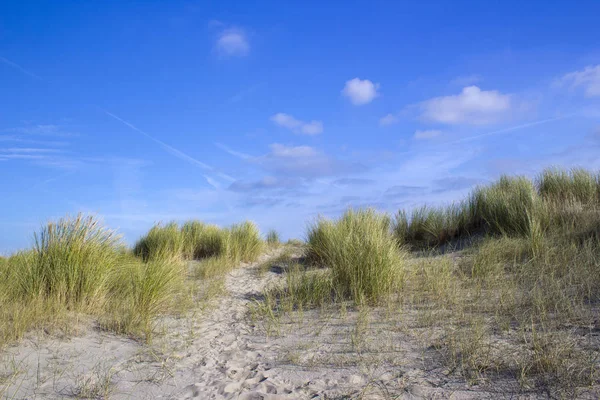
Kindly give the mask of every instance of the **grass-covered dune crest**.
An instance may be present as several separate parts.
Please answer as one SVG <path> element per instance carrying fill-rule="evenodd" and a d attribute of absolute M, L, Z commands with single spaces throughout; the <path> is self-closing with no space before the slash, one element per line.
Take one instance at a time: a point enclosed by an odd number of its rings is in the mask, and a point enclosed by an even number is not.
<path fill-rule="evenodd" d="M 35 244 L 30 248 L 0 259 L 0 346 L 20 338 L 30 329 L 54 326 L 64 330 L 70 330 L 71 321 L 86 315 L 96 319 L 101 326 L 117 332 L 150 338 L 154 327 L 152 322 L 157 316 L 178 310 L 190 299 L 190 278 L 205 278 L 222 275 L 240 263 L 255 261 L 264 250 L 264 242 L 256 225 L 248 221 L 225 228 L 196 221 L 187 221 L 181 226 L 175 222 L 155 224 L 130 250 L 116 232 L 105 227 L 96 216 L 78 214 L 49 222 L 33 235 Z M 186 264 L 186 260 L 202 260 L 191 268 Z"/>

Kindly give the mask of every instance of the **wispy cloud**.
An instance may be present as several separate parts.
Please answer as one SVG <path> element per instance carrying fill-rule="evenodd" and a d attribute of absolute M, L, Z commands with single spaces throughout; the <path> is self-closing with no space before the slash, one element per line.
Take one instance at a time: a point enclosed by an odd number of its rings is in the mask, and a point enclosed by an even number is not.
<path fill-rule="evenodd" d="M 230 185 L 229 190 L 237 192 L 250 192 L 262 190 L 278 189 L 285 188 L 297 187 L 300 183 L 297 179 L 293 179 L 282 177 L 267 176 L 255 181 L 236 181 Z"/>
<path fill-rule="evenodd" d="M 253 158 L 254 157 L 245 153 L 234 150 L 223 144 L 216 142 L 215 145 L 216 146 L 231 155 L 241 159 L 248 160 Z"/>
<path fill-rule="evenodd" d="M 26 69 L 14 62 L 4 57 L 0 56 L 0 62 L 1 62 L 25 74 L 29 76 L 38 80 L 43 80 L 41 77 Z"/>
<path fill-rule="evenodd" d="M 57 149 L 39 148 L 0 148 L 0 153 L 9 153 L 24 154 L 47 153 L 58 153 L 63 151 Z"/>
<path fill-rule="evenodd" d="M 65 128 L 59 125 L 51 124 L 36 124 L 34 125 L 28 125 L 20 127 L 9 129 L 5 131 L 17 133 L 25 135 L 37 136 L 60 137 L 76 137 L 80 134 L 66 130 Z"/>
<path fill-rule="evenodd" d="M 242 57 L 247 55 L 250 51 L 250 45 L 246 33 L 242 30 L 238 28 L 230 28 L 224 30 L 219 33 L 216 44 L 217 51 L 221 56 L 232 57 Z"/>
<path fill-rule="evenodd" d="M 270 118 L 272 122 L 293 132 L 308 135 L 315 135 L 319 134 L 323 132 L 323 122 L 314 120 L 309 122 L 305 122 L 297 119 L 291 115 L 284 113 L 277 113 Z"/>
<path fill-rule="evenodd" d="M 268 171 L 280 176 L 292 177 L 315 178 L 329 176 L 343 175 L 352 172 L 358 172 L 362 171 L 366 168 L 359 163 L 343 161 L 328 155 L 310 146 L 287 146 L 282 144 L 274 143 L 269 146 L 271 151 L 267 154 L 257 159 L 261 166 Z"/>
<path fill-rule="evenodd" d="M 156 143 L 169 153 L 174 156 L 193 165 L 197 166 L 203 169 L 214 173 L 225 180 L 235 181 L 235 178 L 218 171 L 213 167 L 192 157 L 185 153 L 171 146 L 147 133 L 129 122 L 106 110 L 103 110 L 107 115 L 115 119 L 135 131 L 143 135 Z"/>
<path fill-rule="evenodd" d="M 47 158 L 47 156 L 36 154 L 29 154 L 7 153 L 0 153 L 0 160 L 41 160 Z"/>
<path fill-rule="evenodd" d="M 419 140 L 423 140 L 432 139 L 441 135 L 442 132 L 439 130 L 416 130 L 414 134 L 414 139 Z"/>
<path fill-rule="evenodd" d="M 251 164 L 257 166 L 278 178 L 297 178 L 314 179 L 320 177 L 342 175 L 351 172 L 359 172 L 366 169 L 362 164 L 355 162 L 351 162 L 338 159 L 314 148 L 310 146 L 290 146 L 278 143 L 274 143 L 269 146 L 270 152 L 261 156 L 252 156 L 233 150 L 226 146 L 222 145 L 217 146 L 227 152 Z"/>
<path fill-rule="evenodd" d="M 586 97 L 596 97 L 600 96 L 600 65 L 589 66 L 581 70 L 572 72 L 565 75 L 558 81 L 558 85 L 567 85 L 573 89 L 582 88 Z"/>
<path fill-rule="evenodd" d="M 398 117 L 395 115 L 390 113 L 385 116 L 381 118 L 380 117 L 379 124 L 381 126 L 387 126 L 395 124 L 399 121 Z"/>

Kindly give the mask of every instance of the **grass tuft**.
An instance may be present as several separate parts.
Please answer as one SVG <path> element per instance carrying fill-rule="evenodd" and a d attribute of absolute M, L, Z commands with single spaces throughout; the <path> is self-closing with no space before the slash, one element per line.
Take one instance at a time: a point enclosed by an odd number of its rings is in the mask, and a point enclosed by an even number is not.
<path fill-rule="evenodd" d="M 281 243 L 279 234 L 276 230 L 272 229 L 267 232 L 266 239 L 266 243 L 271 246 L 276 246 L 280 244 Z"/>
<path fill-rule="evenodd" d="M 368 302 L 375 302 L 388 296 L 401 283 L 404 252 L 400 250 L 397 242 L 390 233 L 391 220 L 388 215 L 378 213 L 371 209 L 357 211 L 349 210 L 338 220 L 334 221 L 320 219 L 310 226 L 308 232 L 308 258 L 331 268 L 332 272 L 332 281 L 336 291 L 342 295 L 352 299 L 357 303 Z"/>

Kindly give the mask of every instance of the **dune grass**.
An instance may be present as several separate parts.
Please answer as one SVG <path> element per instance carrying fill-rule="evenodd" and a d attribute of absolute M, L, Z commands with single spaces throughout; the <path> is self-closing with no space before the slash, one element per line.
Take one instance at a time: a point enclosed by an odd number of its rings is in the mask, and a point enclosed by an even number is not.
<path fill-rule="evenodd" d="M 0 346 L 21 337 L 30 329 L 38 327 L 55 327 L 64 331 L 72 330 L 73 321 L 89 316 L 98 319 L 107 327 L 123 333 L 151 338 L 151 322 L 157 315 L 170 309 L 175 303 L 173 293 L 176 287 L 183 294 L 180 284 L 185 276 L 182 265 L 173 254 L 174 241 L 170 240 L 157 251 L 148 251 L 148 241 L 138 247 L 146 250 L 140 254 L 147 262 L 132 256 L 116 234 L 102 226 L 95 217 L 78 215 L 49 223 L 34 235 L 34 245 L 32 249 L 19 252 L 5 260 L 0 267 L 0 294 Z M 172 228 L 168 225 L 152 231 L 151 240 L 172 235 Z"/>
<path fill-rule="evenodd" d="M 55 222 L 49 223 L 34 235 L 35 241 L 33 249 L 16 254 L 12 259 L 11 276 L 7 279 L 17 284 L 13 287 L 14 295 L 24 298 L 39 297 L 58 302 L 70 308 L 86 307 L 94 309 L 103 303 L 107 288 L 109 275 L 118 265 L 124 247 L 116 233 L 104 228 L 95 218 L 79 215 L 73 218 L 68 217 Z"/>
<path fill-rule="evenodd" d="M 597 305 L 600 298 L 600 242 L 596 239 L 590 239 L 581 245 L 564 238 L 544 237 L 542 245 L 536 248 L 527 237 L 489 237 L 475 247 L 466 250 L 456 263 L 450 256 L 429 257 L 416 259 L 408 270 L 401 297 L 404 302 L 417 309 L 419 317 L 418 326 L 431 328 L 426 344 L 437 348 L 451 368 L 473 383 L 481 383 L 497 377 L 513 377 L 525 389 L 548 392 L 553 397 L 574 397 L 579 389 L 600 384 L 600 342 L 589 336 L 596 325 Z"/>
<path fill-rule="evenodd" d="M 142 262 L 134 258 L 122 262 L 119 268 L 114 271 L 110 277 L 109 299 L 106 309 L 100 320 L 102 326 L 119 333 L 132 334 L 142 337 L 148 341 L 152 338 L 152 334 L 154 330 L 153 322 L 157 316 L 171 312 L 187 299 L 184 281 L 187 273 L 183 264 L 165 258 Z"/>
<path fill-rule="evenodd" d="M 0 259 L 0 347 L 23 336 L 29 329 L 54 327 L 66 332 L 76 326 L 72 321 L 90 317 L 96 319 L 106 329 L 150 340 L 155 327 L 154 322 L 159 315 L 180 310 L 189 302 L 191 295 L 186 278 L 191 274 L 184 260 L 203 260 L 190 271 L 197 277 L 208 278 L 223 274 L 241 262 L 255 261 L 264 248 L 257 226 L 248 221 L 225 229 L 195 221 L 188 221 L 180 227 L 177 223 L 156 224 L 135 244 L 132 251 L 128 250 L 116 233 L 106 228 L 94 217 L 79 215 L 46 224 L 34 237 L 34 247 Z"/>
<path fill-rule="evenodd" d="M 231 226 L 228 231 L 227 244 L 227 249 L 226 253 L 227 257 L 235 263 L 244 262 L 254 262 L 263 251 L 263 242 L 261 238 L 260 232 L 257 227 L 253 222 L 247 221 L 242 223 Z"/>
<path fill-rule="evenodd" d="M 178 224 L 174 222 L 164 225 L 158 224 L 151 228 L 149 232 L 141 238 L 134 247 L 134 253 L 145 260 L 168 258 L 177 259 L 200 260 L 212 257 L 229 260 L 231 263 L 248 262 L 254 261 L 263 250 L 263 243 L 257 226 L 252 222 L 248 221 L 225 228 L 221 228 L 215 225 L 208 225 L 198 221 L 187 221 L 180 228 Z"/>
<path fill-rule="evenodd" d="M 581 169 L 568 171 L 552 168 L 544 170 L 534 181 L 527 178 L 502 176 L 498 181 L 490 185 L 477 187 L 465 200 L 446 206 L 436 207 L 424 206 L 414 209 L 411 213 L 401 210 L 395 215 L 393 231 L 397 240 L 416 249 L 426 249 L 443 245 L 458 239 L 465 239 L 487 235 L 525 237 L 552 230 L 560 232 L 564 224 L 572 224 L 575 217 L 582 215 L 582 210 L 600 206 L 600 175 Z"/>
<path fill-rule="evenodd" d="M 511 378 L 524 390 L 559 398 L 578 397 L 588 388 L 600 386 L 600 341 L 594 333 L 598 328 L 597 316 L 600 299 L 600 203 L 598 174 L 581 170 L 563 171 L 549 168 L 532 181 L 523 177 L 503 177 L 491 185 L 476 188 L 467 199 L 448 207 L 421 207 L 410 213 L 400 210 L 391 224 L 388 217 L 370 210 L 349 211 L 337 220 L 320 219 L 310 225 L 306 236 L 306 264 L 292 264 L 287 268 L 285 285 L 266 289 L 261 311 L 276 329 L 281 315 L 329 305 L 344 314 L 347 301 L 376 304 L 373 299 L 391 299 L 385 303 L 388 310 L 395 308 L 405 330 L 416 332 L 425 349 L 435 349 L 449 368 L 449 373 L 461 375 L 469 384 L 486 384 Z M 437 251 L 443 245 L 467 238 L 466 246 Z M 418 251 L 409 254 L 404 248 Z"/>
<path fill-rule="evenodd" d="M 157 224 L 150 229 L 148 233 L 139 240 L 135 245 L 133 249 L 135 255 L 141 258 L 145 261 L 167 258 L 174 260 L 181 260 L 184 250 L 184 237 L 177 223 L 171 222 L 165 225 Z"/>
<path fill-rule="evenodd" d="M 582 169 L 575 169 L 568 171 L 555 168 L 551 168 L 542 172 L 536 182 L 539 193 L 545 199 L 560 202 L 569 202 L 574 201 L 583 204 L 591 204 L 600 202 L 600 174 L 595 174 L 589 171 Z"/>
<path fill-rule="evenodd" d="M 267 232 L 266 237 L 266 243 L 270 246 L 276 246 L 280 244 L 281 242 L 279 234 L 276 230 L 272 229 Z"/>
<path fill-rule="evenodd" d="M 332 274 L 332 281 L 336 292 L 357 302 L 376 302 L 390 294 L 401 280 L 404 253 L 400 249 L 397 242 L 390 234 L 391 221 L 388 215 L 378 213 L 371 209 L 354 211 L 349 209 L 340 219 L 334 221 L 319 219 L 309 227 L 307 237 L 307 259 L 331 268 Z"/>

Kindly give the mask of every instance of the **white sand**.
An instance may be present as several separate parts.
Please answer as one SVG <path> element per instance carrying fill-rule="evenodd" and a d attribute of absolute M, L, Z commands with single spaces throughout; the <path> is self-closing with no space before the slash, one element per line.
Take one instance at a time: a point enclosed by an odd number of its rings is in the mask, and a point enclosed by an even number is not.
<path fill-rule="evenodd" d="M 296 315 L 296 320 L 285 320 L 277 328 L 281 334 L 275 337 L 266 337 L 263 322 L 254 326 L 248 314 L 248 306 L 265 286 L 282 279 L 282 275 L 271 272 L 259 276 L 254 264 L 242 267 L 230 273 L 225 280 L 228 294 L 217 300 L 217 305 L 206 312 L 176 319 L 166 318 L 162 321 L 166 331 L 150 347 L 125 338 L 92 329 L 80 336 L 67 339 L 31 338 L 10 349 L 1 356 L 0 379 L 0 394 L 9 399 L 52 399 L 70 397 L 86 397 L 120 399 L 188 398 L 211 399 L 282 399 L 405 398 L 530 398 L 534 395 L 515 395 L 518 390 L 513 384 L 496 386 L 497 392 L 469 386 L 463 380 L 447 376 L 447 371 L 436 359 L 434 350 L 421 348 L 414 336 L 403 331 L 401 322 L 380 324 L 378 315 L 361 316 L 357 311 L 336 317 L 320 315 L 316 311 Z"/>

